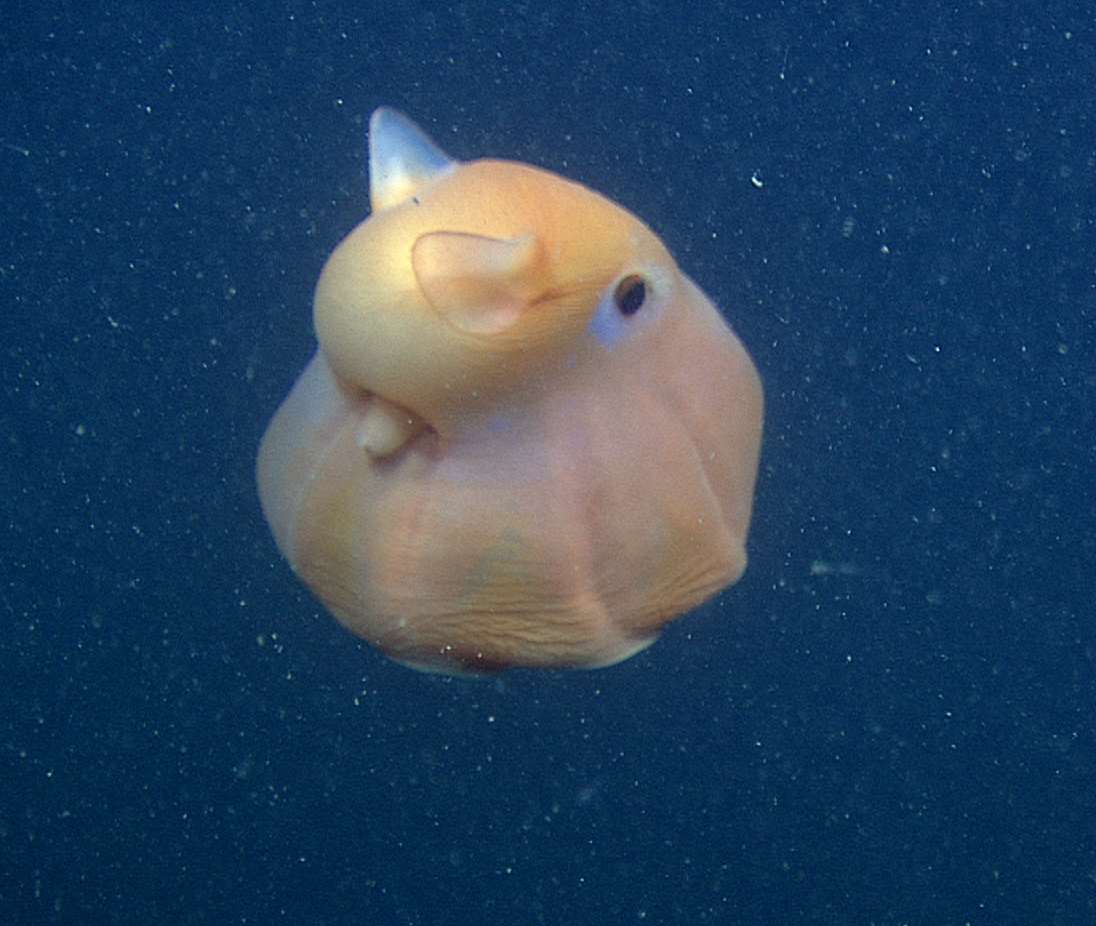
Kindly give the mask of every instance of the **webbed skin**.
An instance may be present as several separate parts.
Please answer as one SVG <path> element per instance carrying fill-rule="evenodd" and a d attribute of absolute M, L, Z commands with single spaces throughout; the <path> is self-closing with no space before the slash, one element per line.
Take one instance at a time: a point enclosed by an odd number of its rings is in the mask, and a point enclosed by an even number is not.
<path fill-rule="evenodd" d="M 381 108 L 370 121 L 371 215 L 338 246 L 322 272 L 313 307 L 319 349 L 273 419 L 259 449 L 258 480 L 263 509 L 282 554 L 341 623 L 402 663 L 439 672 L 486 672 L 511 666 L 594 667 L 621 661 L 653 642 L 663 625 L 737 580 L 743 571 L 762 426 L 762 390 L 753 362 L 715 307 L 679 269 L 659 239 L 638 219 L 597 193 L 546 171 L 509 161 L 452 162 L 406 116 Z"/>

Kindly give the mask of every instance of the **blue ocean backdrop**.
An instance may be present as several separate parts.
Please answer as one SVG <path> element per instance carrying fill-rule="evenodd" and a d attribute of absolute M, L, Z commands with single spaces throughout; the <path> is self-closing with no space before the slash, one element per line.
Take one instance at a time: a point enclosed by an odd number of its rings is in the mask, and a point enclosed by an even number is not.
<path fill-rule="evenodd" d="M 476 924 L 855 924 L 859 926 L 1070 926 L 1096 922 L 1096 17 L 1087 2 L 1031 2 L 511 3 L 29 3 L 13 0 L 0 11 L 0 383 L 0 924 Z M 644 218 L 722 309 L 755 358 L 767 388 L 766 428 L 747 576 L 632 660 L 598 672 L 513 672 L 479 681 L 413 674 L 339 629 L 281 561 L 258 509 L 252 465 L 262 429 L 313 350 L 309 299 L 325 256 L 367 212 L 365 123 L 381 103 L 403 109 L 455 156 L 518 158 L 588 183 Z"/>

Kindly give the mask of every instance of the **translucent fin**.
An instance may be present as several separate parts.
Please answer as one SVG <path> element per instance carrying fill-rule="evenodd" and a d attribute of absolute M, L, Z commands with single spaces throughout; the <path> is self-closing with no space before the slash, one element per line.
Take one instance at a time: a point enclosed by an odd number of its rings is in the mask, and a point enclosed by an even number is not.
<path fill-rule="evenodd" d="M 457 162 L 448 157 L 415 123 L 398 111 L 387 107 L 379 107 L 370 118 L 369 141 L 369 161 L 370 195 L 373 213 L 389 208 L 413 197 L 424 185 L 455 168 Z"/>
<path fill-rule="evenodd" d="M 426 300 L 454 326 L 470 333 L 491 334 L 513 326 L 544 287 L 542 251 L 535 236 L 527 235 L 513 239 L 502 239 L 458 232 L 432 232 L 420 236 L 412 248 L 412 266 Z"/>

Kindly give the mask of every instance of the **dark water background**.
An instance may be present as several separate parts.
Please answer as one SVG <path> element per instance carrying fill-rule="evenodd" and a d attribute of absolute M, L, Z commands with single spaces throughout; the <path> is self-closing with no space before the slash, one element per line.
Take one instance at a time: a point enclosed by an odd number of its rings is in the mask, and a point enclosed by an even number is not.
<path fill-rule="evenodd" d="M 6 4 L 0 14 L 0 338 L 3 396 L 0 414 L 0 923 L 413 924 L 847 923 L 880 926 L 1096 923 L 1096 517 L 1096 17 L 1090 3 L 816 3 L 460 4 L 405 7 L 367 3 Z M 365 213 L 365 120 L 383 102 L 406 110 L 458 158 L 488 154 L 530 161 L 587 182 L 644 217 L 724 309 L 757 360 L 768 389 L 767 430 L 748 576 L 635 660 L 597 673 L 516 673 L 478 684 L 413 674 L 360 645 L 320 611 L 279 560 L 255 502 L 251 464 L 262 428 L 312 350 L 308 300 L 325 255 Z"/>

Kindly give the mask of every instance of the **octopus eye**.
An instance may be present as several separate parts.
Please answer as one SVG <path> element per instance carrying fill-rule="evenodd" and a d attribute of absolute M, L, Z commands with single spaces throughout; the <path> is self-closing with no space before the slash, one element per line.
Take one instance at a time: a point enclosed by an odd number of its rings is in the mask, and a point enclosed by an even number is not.
<path fill-rule="evenodd" d="M 643 278 L 638 275 L 628 275 L 621 280 L 614 291 L 614 302 L 617 309 L 623 316 L 628 317 L 634 315 L 642 306 L 646 300 L 647 286 Z"/>

